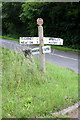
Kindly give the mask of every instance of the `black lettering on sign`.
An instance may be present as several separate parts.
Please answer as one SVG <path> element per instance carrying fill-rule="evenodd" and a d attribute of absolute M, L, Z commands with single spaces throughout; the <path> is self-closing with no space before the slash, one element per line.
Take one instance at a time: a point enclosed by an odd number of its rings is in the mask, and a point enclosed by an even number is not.
<path fill-rule="evenodd" d="M 29 40 L 31 40 L 31 38 L 29 37 L 26 38 Z"/>
<path fill-rule="evenodd" d="M 32 50 L 32 52 L 39 52 L 39 49 L 35 49 L 37 50 Z"/>
<path fill-rule="evenodd" d="M 57 42 L 54 42 L 55 45 Z"/>
<path fill-rule="evenodd" d="M 45 51 L 49 50 L 49 48 L 44 48 L 44 52 Z"/>
<path fill-rule="evenodd" d="M 23 40 L 26 40 L 26 37 L 23 37 Z"/>
<path fill-rule="evenodd" d="M 46 48 L 46 50 L 49 50 L 49 48 Z"/>
<path fill-rule="evenodd" d="M 49 38 L 49 40 L 55 40 L 55 38 Z"/>

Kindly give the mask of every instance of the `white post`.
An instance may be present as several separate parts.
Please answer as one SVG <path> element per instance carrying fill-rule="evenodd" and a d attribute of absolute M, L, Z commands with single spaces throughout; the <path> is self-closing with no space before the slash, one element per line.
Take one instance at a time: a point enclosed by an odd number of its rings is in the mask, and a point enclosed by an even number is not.
<path fill-rule="evenodd" d="M 42 47 L 44 46 L 43 35 L 43 26 L 42 28 L 43 20 L 40 18 L 37 19 L 37 24 L 39 25 L 38 28 L 38 33 L 40 45 L 39 46 L 39 50 L 40 54 L 39 52 L 40 58 L 40 65 L 43 70 L 43 72 L 46 72 L 45 63 L 45 53 L 42 52 Z"/>

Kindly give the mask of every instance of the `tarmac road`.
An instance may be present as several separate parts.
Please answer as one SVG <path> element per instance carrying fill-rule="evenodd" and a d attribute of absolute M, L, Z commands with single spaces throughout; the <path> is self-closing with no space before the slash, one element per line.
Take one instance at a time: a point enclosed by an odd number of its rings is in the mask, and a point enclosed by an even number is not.
<path fill-rule="evenodd" d="M 46 55 L 46 62 L 47 62 L 60 66 L 67 68 L 79 74 L 80 74 L 80 71 L 78 69 L 78 65 L 79 61 L 78 58 L 80 58 L 79 56 L 80 56 L 77 52 L 62 51 L 58 50 L 52 49 L 50 54 L 46 54 L 45 57 Z M 26 45 L 20 45 L 18 42 L 9 40 L 1 39 L 0 37 L 0 46 L 6 48 L 7 48 L 14 51 L 18 51 L 19 53 L 19 48 L 23 49 L 22 50 L 27 48 L 29 47 L 33 48 L 38 46 L 33 45 L 29 45 L 25 46 Z M 39 55 L 33 55 L 38 58 L 39 58 Z"/>

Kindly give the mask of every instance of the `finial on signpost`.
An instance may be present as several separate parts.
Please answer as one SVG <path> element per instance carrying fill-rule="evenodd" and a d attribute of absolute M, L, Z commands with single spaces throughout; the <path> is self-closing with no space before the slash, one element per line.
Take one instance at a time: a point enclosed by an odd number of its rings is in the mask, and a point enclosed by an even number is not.
<path fill-rule="evenodd" d="M 38 28 L 38 32 L 39 40 L 40 45 L 39 46 L 40 60 L 40 65 L 42 69 L 43 67 L 43 72 L 46 72 L 45 63 L 45 53 L 42 52 L 42 47 L 44 46 L 43 35 L 43 28 L 42 23 L 43 25 L 43 19 L 42 18 L 38 18 L 37 21 L 38 26 L 39 24 Z"/>
<path fill-rule="evenodd" d="M 37 20 L 37 24 L 41 26 L 43 23 L 43 19 L 42 18 L 38 18 Z"/>

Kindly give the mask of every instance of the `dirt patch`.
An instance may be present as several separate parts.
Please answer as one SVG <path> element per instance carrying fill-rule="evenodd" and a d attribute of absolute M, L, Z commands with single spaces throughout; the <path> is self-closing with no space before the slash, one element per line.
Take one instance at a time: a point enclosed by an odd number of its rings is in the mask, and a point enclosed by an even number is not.
<path fill-rule="evenodd" d="M 67 114 L 70 118 L 78 118 L 78 109 L 76 109 L 72 111 Z"/>
<path fill-rule="evenodd" d="M 70 117 L 68 118 L 75 118 L 79 120 L 80 120 L 80 105 L 79 107 L 80 102 L 80 101 L 74 105 L 71 106 L 58 112 L 52 113 L 52 115 L 58 115 L 56 116 L 63 115 L 63 116 L 66 115 Z"/>

